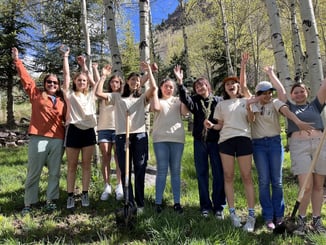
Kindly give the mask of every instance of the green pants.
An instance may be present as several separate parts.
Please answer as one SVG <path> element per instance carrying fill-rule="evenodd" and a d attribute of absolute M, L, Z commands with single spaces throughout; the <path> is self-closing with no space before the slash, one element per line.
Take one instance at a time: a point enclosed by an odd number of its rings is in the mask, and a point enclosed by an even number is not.
<path fill-rule="evenodd" d="M 39 201 L 39 185 L 40 177 L 42 172 L 43 166 L 47 166 L 48 172 L 47 200 L 54 200 L 59 198 L 59 189 L 60 169 L 64 150 L 63 145 L 63 140 L 59 139 L 32 135 L 30 138 L 28 146 L 28 156 L 27 175 L 25 185 L 25 191 L 24 202 L 26 207 Z"/>

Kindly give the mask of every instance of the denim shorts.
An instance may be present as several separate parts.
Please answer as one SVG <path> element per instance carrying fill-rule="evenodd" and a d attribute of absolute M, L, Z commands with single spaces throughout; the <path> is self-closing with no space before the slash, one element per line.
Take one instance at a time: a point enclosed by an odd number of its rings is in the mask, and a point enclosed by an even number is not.
<path fill-rule="evenodd" d="M 227 140 L 219 144 L 219 152 L 222 153 L 229 155 L 238 157 L 241 156 L 249 155 L 253 153 L 253 148 L 252 143 L 250 138 L 242 136 L 238 136 L 240 137 L 234 137 Z"/>
<path fill-rule="evenodd" d="M 100 130 L 96 133 L 98 133 L 98 143 L 115 143 L 116 133 L 115 135 L 115 130 Z"/>

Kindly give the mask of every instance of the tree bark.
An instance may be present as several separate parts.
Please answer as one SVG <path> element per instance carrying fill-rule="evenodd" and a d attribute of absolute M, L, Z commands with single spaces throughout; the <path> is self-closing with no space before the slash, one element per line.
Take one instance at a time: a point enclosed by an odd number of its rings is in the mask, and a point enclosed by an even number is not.
<path fill-rule="evenodd" d="M 300 6 L 300 10 L 302 22 L 302 26 L 303 32 L 305 39 L 307 58 L 309 73 L 311 93 L 311 96 L 315 96 L 320 86 L 323 79 L 323 75 L 321 58 L 319 44 L 319 38 L 315 18 L 312 2 L 311 0 L 300 0 L 299 2 Z"/>
<path fill-rule="evenodd" d="M 292 85 L 292 81 L 290 75 L 287 55 L 285 50 L 284 43 L 282 37 L 280 23 L 278 7 L 276 1 L 277 0 L 265 0 L 266 7 L 268 12 L 271 34 L 271 41 L 273 49 L 276 66 L 276 70 L 278 71 L 278 76 L 280 80 L 283 84 L 287 92 L 289 93 Z"/>
<path fill-rule="evenodd" d="M 104 5 L 105 9 L 105 14 L 107 26 L 107 32 L 109 44 L 110 52 L 111 52 L 112 66 L 112 72 L 119 75 L 123 78 L 122 69 L 122 62 L 121 55 L 119 49 L 117 38 L 116 28 L 115 23 L 115 1 L 105 0 L 103 0 Z"/>

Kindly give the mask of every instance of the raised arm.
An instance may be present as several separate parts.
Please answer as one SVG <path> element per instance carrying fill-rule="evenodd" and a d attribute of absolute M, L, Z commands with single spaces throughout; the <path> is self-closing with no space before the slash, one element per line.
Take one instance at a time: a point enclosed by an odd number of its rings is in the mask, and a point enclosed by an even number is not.
<path fill-rule="evenodd" d="M 274 72 L 273 66 L 267 66 L 263 68 L 266 74 L 267 74 L 269 78 L 271 83 L 272 83 L 274 88 L 276 89 L 278 97 L 278 99 L 286 103 L 287 99 L 286 91 L 283 85 L 277 77 L 275 73 Z"/>
<path fill-rule="evenodd" d="M 103 92 L 103 86 L 106 79 L 111 73 L 111 71 L 112 67 L 109 65 L 107 65 L 102 68 L 102 74 L 99 80 L 97 85 L 96 86 L 96 96 L 102 99 L 103 99 L 107 100 L 108 98 L 107 94 Z"/>
<path fill-rule="evenodd" d="M 177 80 L 178 89 L 180 101 L 185 104 L 185 105 L 189 111 L 194 112 L 194 103 L 192 99 L 187 93 L 185 86 L 183 84 L 183 70 L 182 70 L 180 65 L 176 65 L 174 68 L 174 73 Z"/>
<path fill-rule="evenodd" d="M 94 79 L 96 83 L 99 82 L 100 78 L 100 74 L 98 70 L 98 63 L 92 63 L 92 67 L 94 78 Z"/>
<path fill-rule="evenodd" d="M 67 91 L 69 89 L 70 83 L 70 74 L 69 63 L 68 59 L 70 50 L 69 47 L 62 45 L 60 48 L 61 54 L 62 52 L 63 60 L 63 85 L 62 87 L 64 91 Z"/>
<path fill-rule="evenodd" d="M 151 65 L 149 63 L 143 62 L 141 64 L 141 69 L 147 72 L 149 81 L 149 88 L 145 93 L 147 101 L 150 101 L 151 97 L 153 96 L 156 91 L 157 93 L 157 87 L 152 71 Z"/>
<path fill-rule="evenodd" d="M 320 103 L 320 104 L 324 104 L 326 100 L 326 77 L 322 82 L 322 83 L 317 93 L 317 97 Z"/>
<path fill-rule="evenodd" d="M 250 98 L 252 95 L 249 90 L 247 86 L 246 73 L 246 66 L 249 58 L 249 54 L 248 53 L 244 53 L 242 56 L 241 62 L 240 77 L 240 87 L 242 92 L 246 98 Z"/>
<path fill-rule="evenodd" d="M 95 82 L 91 73 L 88 69 L 86 62 L 86 57 L 81 55 L 77 57 L 77 63 L 81 66 L 82 70 L 87 76 L 89 83 L 90 86 L 93 87 L 95 86 Z"/>

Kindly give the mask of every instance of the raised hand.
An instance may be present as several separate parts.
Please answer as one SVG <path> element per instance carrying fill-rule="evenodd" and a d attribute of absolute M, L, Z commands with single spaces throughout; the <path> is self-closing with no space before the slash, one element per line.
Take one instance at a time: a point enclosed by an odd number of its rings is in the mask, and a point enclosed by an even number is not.
<path fill-rule="evenodd" d="M 11 51 L 13 60 L 18 60 L 19 59 L 19 55 L 18 50 L 16 47 L 13 47 Z"/>
<path fill-rule="evenodd" d="M 174 73 L 179 83 L 182 83 L 183 77 L 183 70 L 182 70 L 180 65 L 176 65 L 174 68 Z"/>
<path fill-rule="evenodd" d="M 102 74 L 105 76 L 109 76 L 111 73 L 112 69 L 111 65 L 105 65 L 102 69 Z"/>

